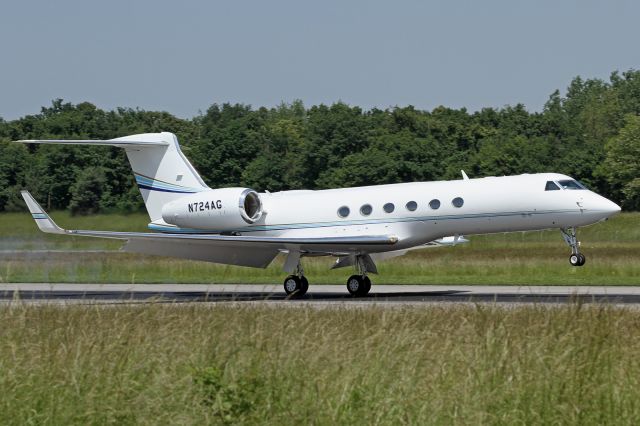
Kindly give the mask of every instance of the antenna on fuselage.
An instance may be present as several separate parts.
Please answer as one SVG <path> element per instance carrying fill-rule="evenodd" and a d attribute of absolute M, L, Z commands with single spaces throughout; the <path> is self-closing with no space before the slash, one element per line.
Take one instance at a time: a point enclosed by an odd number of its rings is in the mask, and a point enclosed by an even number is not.
<path fill-rule="evenodd" d="M 469 178 L 463 169 L 462 171 L 461 169 L 461 175 L 462 173 L 463 180 L 469 180 Z"/>

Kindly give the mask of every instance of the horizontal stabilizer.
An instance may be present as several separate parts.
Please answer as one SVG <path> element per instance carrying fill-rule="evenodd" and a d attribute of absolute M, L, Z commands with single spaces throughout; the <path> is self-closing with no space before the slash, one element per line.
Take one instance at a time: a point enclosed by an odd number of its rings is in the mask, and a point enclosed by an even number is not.
<path fill-rule="evenodd" d="M 23 143 L 77 145 L 98 146 L 110 146 L 123 148 L 130 163 L 151 221 L 161 220 L 163 206 L 187 193 L 202 191 L 210 189 L 181 151 L 177 138 L 173 133 L 165 132 L 130 135 L 106 140 L 99 140 L 83 139 L 71 140 L 53 139 L 49 140 L 39 139 L 21 140 L 16 142 Z M 174 191 L 167 189 L 177 189 Z"/>
<path fill-rule="evenodd" d="M 115 139 L 109 140 L 62 140 L 53 139 L 49 140 L 19 140 L 14 142 L 23 143 L 48 144 L 81 145 L 108 146 L 114 146 L 122 148 L 139 148 L 153 146 L 168 146 L 167 141 L 149 141 L 119 140 Z"/>

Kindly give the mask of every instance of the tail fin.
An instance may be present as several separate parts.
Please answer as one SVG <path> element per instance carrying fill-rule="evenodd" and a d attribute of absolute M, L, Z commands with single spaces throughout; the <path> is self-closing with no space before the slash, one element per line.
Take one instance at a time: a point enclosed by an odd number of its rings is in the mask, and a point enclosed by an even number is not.
<path fill-rule="evenodd" d="M 209 189 L 191 164 L 181 151 L 176 136 L 168 132 L 133 135 L 109 140 L 23 140 L 17 142 L 29 143 L 107 145 L 124 148 L 134 173 L 136 181 L 143 197 L 151 221 L 162 220 L 161 212 L 163 205 L 185 194 L 193 193 Z"/>

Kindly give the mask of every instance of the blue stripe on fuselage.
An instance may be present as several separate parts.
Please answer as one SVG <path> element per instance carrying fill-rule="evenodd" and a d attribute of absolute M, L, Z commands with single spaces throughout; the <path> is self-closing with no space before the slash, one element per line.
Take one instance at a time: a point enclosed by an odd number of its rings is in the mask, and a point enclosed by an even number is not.
<path fill-rule="evenodd" d="M 465 215 L 432 216 L 418 217 L 387 218 L 374 220 L 346 221 L 336 222 L 317 222 L 288 224 L 268 225 L 254 225 L 232 230 L 222 230 L 183 228 L 151 224 L 147 225 L 149 229 L 170 233 L 198 233 L 203 234 L 210 233 L 217 234 L 223 232 L 239 232 L 243 233 L 252 232 L 259 232 L 283 230 L 305 229 L 341 226 L 372 225 L 390 223 L 400 223 L 404 222 L 452 220 L 516 216 L 525 215 L 536 215 L 556 213 L 572 213 L 577 210 L 565 209 L 567 210 L 531 211 L 510 212 L 502 213 L 485 213 Z"/>

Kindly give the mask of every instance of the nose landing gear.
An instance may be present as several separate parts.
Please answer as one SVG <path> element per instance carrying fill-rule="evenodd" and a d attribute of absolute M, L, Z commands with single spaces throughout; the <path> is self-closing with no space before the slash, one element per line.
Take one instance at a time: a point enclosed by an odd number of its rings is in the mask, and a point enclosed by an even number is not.
<path fill-rule="evenodd" d="M 576 253 L 578 254 L 571 254 L 570 257 L 570 264 L 573 266 L 583 266 L 586 261 L 586 259 L 584 255 L 580 253 Z"/>
<path fill-rule="evenodd" d="M 579 252 L 580 243 L 577 238 L 576 231 L 574 227 L 570 228 L 561 228 L 561 233 L 565 241 L 571 248 L 572 252 L 569 259 L 571 266 L 582 266 L 585 264 L 586 260 L 585 256 Z"/>

